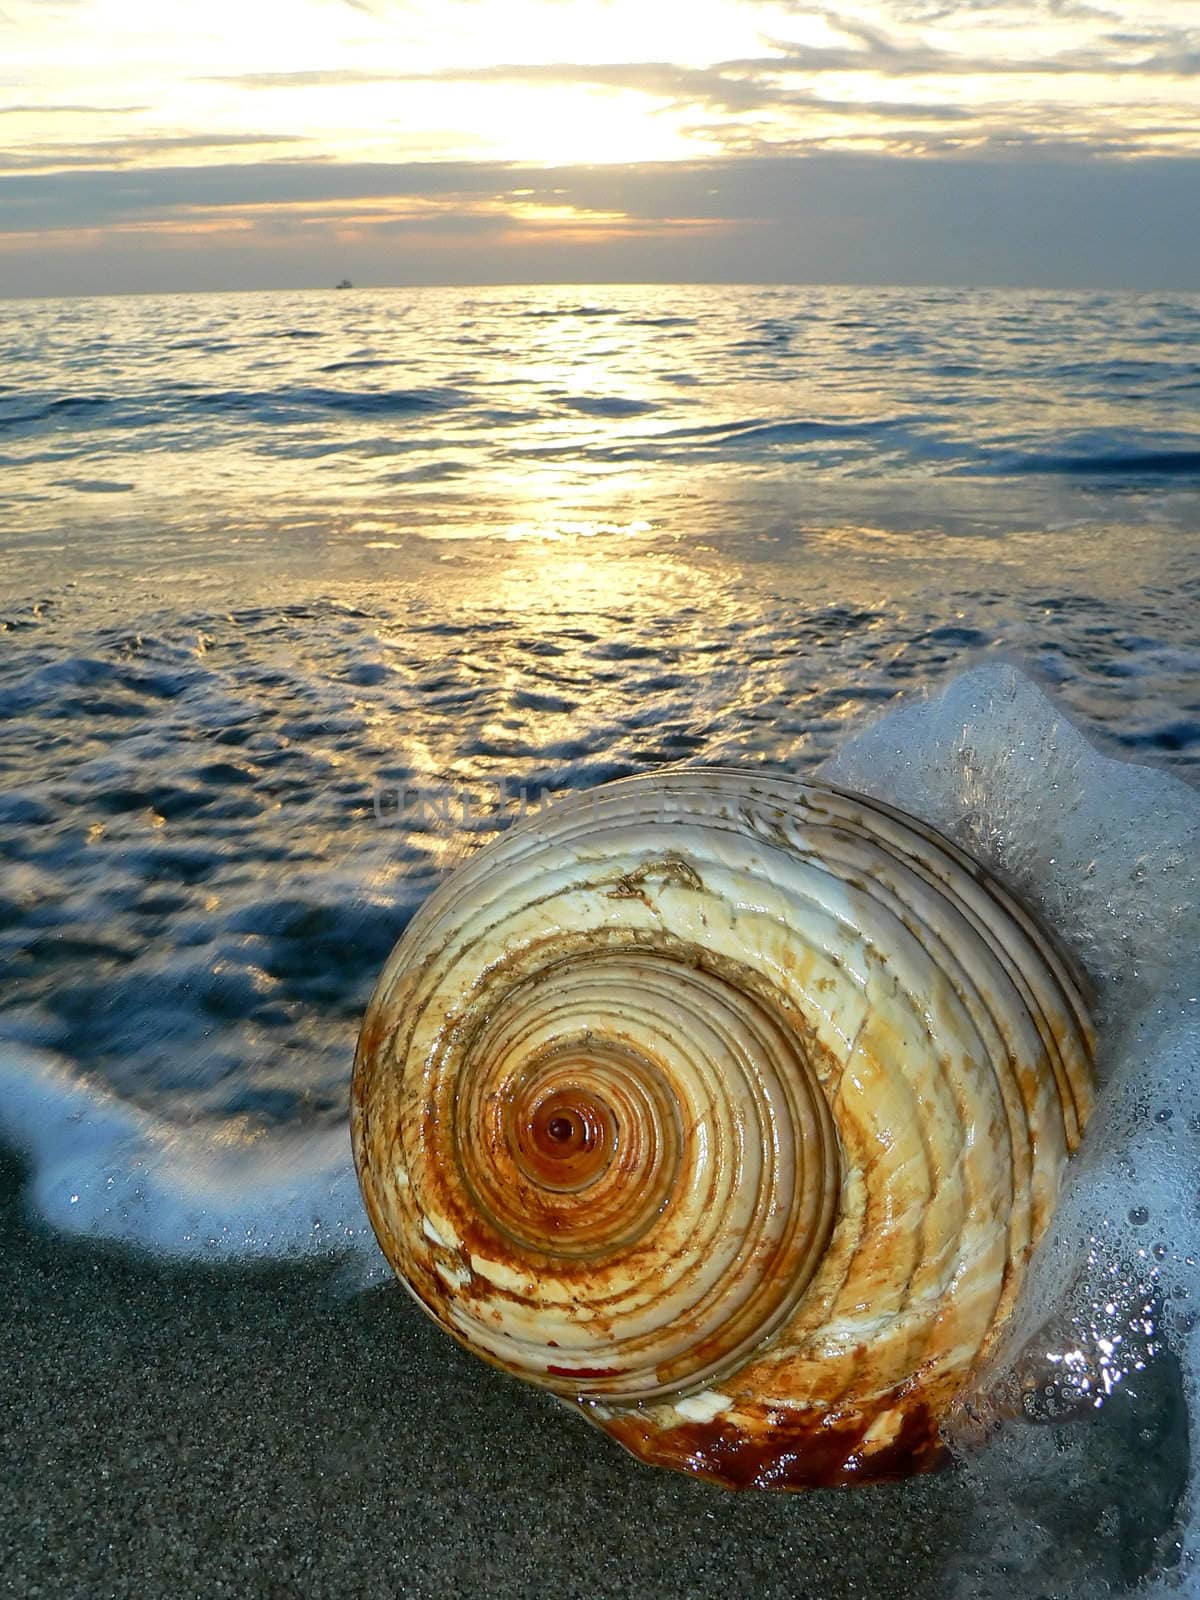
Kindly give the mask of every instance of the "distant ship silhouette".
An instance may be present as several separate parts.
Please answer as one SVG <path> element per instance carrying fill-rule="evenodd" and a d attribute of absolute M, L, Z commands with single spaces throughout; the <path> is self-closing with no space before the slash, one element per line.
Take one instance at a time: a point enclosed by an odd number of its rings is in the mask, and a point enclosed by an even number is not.
<path fill-rule="evenodd" d="M 335 287 L 340 290 L 353 289 L 353 284 L 348 278 L 344 278 L 338 282 Z"/>

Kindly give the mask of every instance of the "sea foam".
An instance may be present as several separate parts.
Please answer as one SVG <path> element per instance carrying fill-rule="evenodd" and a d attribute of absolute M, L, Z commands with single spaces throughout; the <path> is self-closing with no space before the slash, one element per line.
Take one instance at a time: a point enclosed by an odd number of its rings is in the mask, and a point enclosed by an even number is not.
<path fill-rule="evenodd" d="M 38 1216 L 59 1230 L 77 1236 L 114 1241 L 164 1258 L 207 1263 L 340 1258 L 349 1265 L 351 1281 L 368 1282 L 384 1268 L 359 1196 L 346 1127 L 268 1133 L 246 1126 L 184 1127 L 139 1111 L 95 1084 L 72 1075 L 66 1064 L 48 1052 L 6 1043 L 0 1046 L 0 1136 L 24 1155 L 33 1167 L 28 1197 Z"/>
<path fill-rule="evenodd" d="M 1200 1498 L 1192 1462 L 1199 1458 L 1200 1374 L 1200 1220 L 1200 793 L 1167 773 L 1103 757 L 1027 678 L 1010 668 L 989 667 L 962 675 L 941 696 L 894 711 L 854 738 L 821 770 L 823 778 L 892 802 L 933 822 L 1017 889 L 1080 964 L 1093 985 L 1101 1094 L 1080 1152 L 1069 1166 L 1060 1206 L 1037 1258 L 1006 1345 L 956 1419 L 979 1509 L 977 1526 L 964 1534 L 956 1594 L 1010 1596 L 1014 1591 L 1089 1596 L 1097 1591 L 1094 1571 L 1077 1569 L 1106 1538 L 1113 1548 L 1108 1580 L 1120 1585 L 1158 1567 L 1155 1592 L 1190 1591 L 1200 1562 Z M 1122 1481 L 1077 1550 L 1070 1529 L 1088 1518 L 1100 1421 L 1111 1408 L 1125 1433 L 1111 1438 L 1103 1471 Z M 1053 1445 L 1024 1419 L 1078 1424 L 1054 1431 Z M 1189 1439 L 1171 1441 L 1185 1404 Z"/>

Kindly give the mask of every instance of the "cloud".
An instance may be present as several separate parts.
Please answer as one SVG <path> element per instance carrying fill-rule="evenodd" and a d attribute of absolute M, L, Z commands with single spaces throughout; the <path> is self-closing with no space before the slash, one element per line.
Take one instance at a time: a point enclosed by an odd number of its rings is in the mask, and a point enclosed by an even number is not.
<path fill-rule="evenodd" d="M 795 14 L 826 24 L 826 42 L 764 37 L 764 53 L 697 66 L 667 60 L 506 62 L 413 71 L 372 68 L 319 68 L 239 74 L 218 80 L 252 92 L 402 84 L 486 86 L 528 91 L 574 89 L 645 97 L 651 112 L 668 114 L 693 146 L 734 154 L 774 149 L 871 147 L 904 154 L 972 151 L 997 158 L 1026 145 L 1025 135 L 1061 144 L 1092 144 L 1098 154 L 1200 148 L 1192 91 L 1200 70 L 1200 37 L 1176 23 L 1133 23 L 1129 13 L 1099 11 L 1081 21 L 1075 0 L 1020 1 L 1016 6 L 964 5 L 961 10 L 1004 27 L 974 26 L 931 42 L 913 20 L 938 11 L 932 0 L 896 0 L 877 5 L 870 20 L 819 6 L 795 6 Z M 1018 29 L 1015 18 L 1057 17 L 1054 53 L 1034 51 L 1030 28 Z M 1115 113 L 1124 120 L 1124 130 L 1111 126 Z M 1106 87 L 1081 84 L 1089 76 Z"/>
<path fill-rule="evenodd" d="M 1163 75 L 1189 77 L 1200 73 L 1200 42 L 1192 32 L 1171 25 L 1134 34 L 1110 31 L 1049 55 L 1010 51 L 998 39 L 986 53 L 967 53 L 938 48 L 923 40 L 899 39 L 882 29 L 831 11 L 808 12 L 822 17 L 830 28 L 848 40 L 848 45 L 811 45 L 773 38 L 767 41 L 778 54 L 771 59 L 726 65 L 764 68 L 769 61 L 778 70 L 807 73 L 838 72 L 865 72 L 887 77 L 942 76 L 994 76 Z M 957 6 L 943 14 L 953 15 L 961 9 Z"/>
<path fill-rule="evenodd" d="M 145 105 L 102 106 L 83 104 L 15 104 L 11 105 L 0 105 L 0 116 L 7 115 L 80 115 L 117 116 L 145 112 L 151 108 Z"/>
<path fill-rule="evenodd" d="M 867 177 L 877 187 L 905 175 L 905 184 L 964 191 L 974 182 L 983 190 L 1039 188 L 1035 172 L 1022 166 L 1004 177 L 990 174 L 1005 163 L 970 160 L 929 162 L 928 177 L 913 176 L 919 164 L 885 156 L 845 156 L 736 159 L 605 167 L 552 167 L 496 162 L 320 163 L 301 160 L 147 169 L 132 176 L 124 169 L 0 177 L 0 231 L 89 227 L 156 216 L 176 217 L 230 208 L 389 202 L 395 204 L 506 202 L 524 201 L 643 219 L 702 218 L 732 221 L 767 218 L 799 209 L 811 184 L 829 183 L 838 172 L 855 178 L 860 195 Z M 1101 183 L 1111 164 L 1059 151 L 1056 182 L 1087 188 Z M 1138 182 L 1155 183 L 1161 173 L 1200 174 L 1200 159 L 1164 159 L 1121 164 Z M 1030 145 L 1041 147 L 1045 141 L 1026 135 Z"/>
<path fill-rule="evenodd" d="M 1065 158 L 1037 139 L 1001 160 L 818 153 L 796 158 L 765 154 L 712 161 L 605 168 L 543 168 L 492 163 L 360 164 L 264 163 L 141 171 L 97 170 L 0 178 L 0 293 L 334 282 L 344 274 L 363 282 L 707 281 L 973 283 L 1198 288 L 1200 214 L 1189 201 L 1200 181 L 1200 159 L 1120 160 Z"/>
<path fill-rule="evenodd" d="M 720 64 L 711 68 L 691 68 L 664 62 L 589 64 L 556 63 L 535 65 L 501 64 L 475 68 L 449 69 L 432 74 L 400 75 L 390 81 L 424 81 L 592 87 L 645 93 L 684 106 L 699 106 L 735 114 L 774 109 L 809 110 L 828 114 L 879 117 L 895 116 L 955 120 L 973 115 L 967 108 L 945 104 L 926 105 L 864 99 L 840 100 L 778 84 L 778 61 L 766 57 L 761 61 Z"/>
<path fill-rule="evenodd" d="M 890 0 L 889 8 L 901 22 L 924 24 L 960 19 L 965 14 L 977 21 L 996 23 L 1002 22 L 1017 26 L 1031 26 L 1047 20 L 1060 21 L 1110 22 L 1120 13 L 1115 9 L 1123 0 L 1114 0 L 1109 4 L 1097 4 L 1090 0 Z M 796 10 L 807 9 L 797 5 Z"/>
<path fill-rule="evenodd" d="M 446 197 L 461 201 L 506 193 L 510 183 L 508 167 L 501 164 L 410 163 L 405 165 L 299 162 L 234 163 L 144 169 L 133 175 L 125 168 L 92 164 L 88 171 L 0 176 L 0 232 L 99 228 L 157 218 L 179 219 L 200 214 L 218 215 L 229 208 L 316 205 L 337 201 L 407 200 L 413 198 Z"/>
<path fill-rule="evenodd" d="M 14 150 L 0 151 L 0 172 L 104 167 L 111 168 L 118 163 L 126 184 L 129 179 L 128 165 L 153 157 L 189 151 L 222 151 L 227 149 L 293 145 L 306 142 L 302 135 L 247 133 L 233 134 L 206 134 L 156 135 L 91 141 L 84 147 L 63 142 L 28 144 Z"/>
<path fill-rule="evenodd" d="M 218 83 L 250 90 L 260 90 L 374 84 L 399 81 L 399 75 L 370 69 L 308 69 L 293 71 L 267 71 L 227 75 L 207 75 L 195 81 Z"/>
<path fill-rule="evenodd" d="M 890 39 L 879 30 L 838 18 L 838 29 L 853 41 L 847 46 L 808 45 L 776 38 L 768 39 L 772 55 L 726 60 L 700 69 L 662 61 L 594 63 L 506 63 L 477 67 L 452 67 L 430 72 L 335 69 L 257 72 L 204 79 L 251 90 L 419 82 L 498 82 L 529 85 L 584 86 L 635 91 L 667 99 L 697 102 L 732 111 L 767 103 L 786 91 L 779 86 L 781 77 L 833 73 L 865 73 L 889 78 L 1006 76 L 1151 75 L 1190 77 L 1200 74 L 1200 43 L 1177 31 L 1148 35 L 1110 34 L 1107 48 L 1076 49 L 1052 56 L 971 55 Z"/>
<path fill-rule="evenodd" d="M 877 132 L 897 151 L 921 147 L 916 130 L 937 124 L 977 124 L 976 148 L 1005 148 L 996 135 L 1016 120 L 1047 136 L 1062 138 L 1064 124 L 1085 140 L 1094 131 L 1098 149 L 1111 149 L 1110 136 L 1103 131 L 1104 103 L 1081 109 L 1076 97 L 1056 94 L 1053 81 L 1089 76 L 1188 81 L 1200 76 L 1200 41 L 1179 26 L 1116 28 L 1089 34 L 1069 51 L 1034 56 L 1027 48 L 957 51 L 837 12 L 806 7 L 804 15 L 822 17 L 837 42 L 817 45 L 781 39 L 765 40 L 772 53 L 695 67 L 667 61 L 504 63 L 421 72 L 326 69 L 243 74 L 219 80 L 252 91 L 355 85 L 417 83 L 493 84 L 534 89 L 570 87 L 640 94 L 691 116 L 691 138 L 731 150 L 744 150 L 763 136 L 762 130 L 730 119 L 772 119 L 792 124 L 790 133 L 824 139 L 819 123 L 830 119 L 894 125 Z M 946 86 L 934 99 L 925 86 L 906 99 L 885 85 L 934 80 Z M 1007 84 L 1023 78 L 1046 85 L 1045 91 L 1026 87 L 1018 104 Z M 1187 127 L 1171 122 L 1160 136 L 1178 142 L 1187 140 Z M 960 84 L 983 78 L 999 86 L 982 97 L 973 83 L 964 91 Z M 1150 147 L 1150 134 L 1126 141 L 1130 152 Z M 863 91 L 863 81 L 877 80 L 879 92 Z M 775 130 L 776 140 L 789 141 L 788 127 Z M 839 92 L 839 77 L 852 74 L 845 92 Z M 706 126 L 695 114 L 706 113 L 715 120 Z M 797 118 L 819 126 L 796 128 Z M 1147 94 L 1148 101 L 1161 102 L 1161 93 Z M 1200 141 L 1191 112 L 1194 144 Z M 1134 119 L 1125 93 L 1126 115 Z"/>
<path fill-rule="evenodd" d="M 872 8 L 880 18 L 901 27 L 962 20 L 965 15 L 977 23 L 1025 28 L 1047 21 L 1113 22 L 1130 10 L 1127 0 L 1029 0 L 872 0 Z M 806 18 L 821 17 L 834 26 L 846 19 L 844 13 L 807 0 L 743 0 L 748 5 L 762 4 Z"/>

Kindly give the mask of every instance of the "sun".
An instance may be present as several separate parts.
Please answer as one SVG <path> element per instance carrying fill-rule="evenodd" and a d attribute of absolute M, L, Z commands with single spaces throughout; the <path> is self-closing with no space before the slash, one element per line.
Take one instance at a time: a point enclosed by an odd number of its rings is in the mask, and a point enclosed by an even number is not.
<path fill-rule="evenodd" d="M 461 148 L 457 153 L 466 158 L 489 159 L 553 166 L 672 161 L 702 154 L 702 144 L 683 129 L 681 115 L 666 103 L 631 91 L 544 84 L 532 85 L 515 83 L 445 84 L 438 87 L 437 112 L 440 122 L 460 130 Z M 428 111 L 414 105 L 414 133 Z M 398 141 L 405 143 L 410 133 L 402 126 L 396 129 Z"/>

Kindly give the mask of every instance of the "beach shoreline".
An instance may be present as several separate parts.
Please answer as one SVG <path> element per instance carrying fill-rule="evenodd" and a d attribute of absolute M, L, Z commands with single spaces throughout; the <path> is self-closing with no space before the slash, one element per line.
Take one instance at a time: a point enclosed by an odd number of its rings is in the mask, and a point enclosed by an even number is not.
<path fill-rule="evenodd" d="M 971 1586 L 990 1509 L 979 1500 L 987 1475 L 957 1468 L 889 1485 L 788 1495 L 731 1492 L 638 1463 L 567 1408 L 480 1363 L 450 1342 L 394 1284 L 347 1297 L 329 1265 L 200 1270 L 49 1234 L 25 1215 L 20 1164 L 0 1158 L 0 1202 L 10 1314 L 3 1322 L 3 1438 L 9 1469 L 0 1485 L 0 1592 L 33 1600 L 93 1597 L 374 1596 L 711 1596 L 746 1592 L 789 1600 L 841 1600 L 990 1592 Z M 1083 1429 L 1028 1429 L 1030 1514 L 1050 1518 L 1059 1568 L 1121 1589 L 1156 1565 L 1170 1545 L 1171 1495 L 1131 1494 L 1120 1465 L 1134 1425 L 1147 1455 L 1171 1447 L 1186 1475 L 1185 1419 L 1172 1393 L 1159 1406 L 1116 1403 Z M 1088 1488 L 1046 1503 L 1042 1489 L 1090 1460 Z M 1014 1574 L 1013 1600 L 1058 1592 L 1049 1573 L 1028 1590 Z"/>
<path fill-rule="evenodd" d="M 446 1339 L 394 1285 L 346 1299 L 333 1288 L 328 1266 L 204 1272 L 49 1235 L 25 1218 L 19 1165 L 7 1156 L 0 1164 L 0 1197 L 10 1314 L 3 1322 L 6 1472 L 0 1492 L 3 1592 L 25 1596 L 327 1596 L 720 1594 L 752 1587 L 755 1595 L 838 1600 L 870 1594 L 935 1593 L 942 1558 L 967 1510 L 967 1496 L 954 1472 L 865 1491 L 738 1495 L 638 1464 L 566 1408 L 479 1363 Z"/>

